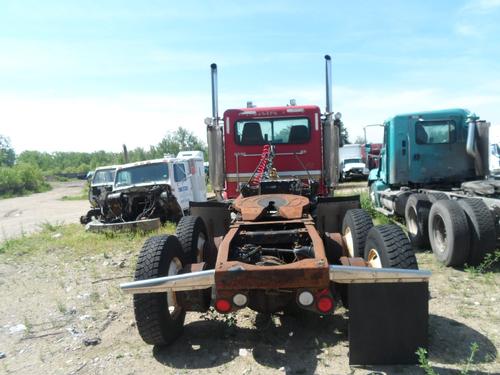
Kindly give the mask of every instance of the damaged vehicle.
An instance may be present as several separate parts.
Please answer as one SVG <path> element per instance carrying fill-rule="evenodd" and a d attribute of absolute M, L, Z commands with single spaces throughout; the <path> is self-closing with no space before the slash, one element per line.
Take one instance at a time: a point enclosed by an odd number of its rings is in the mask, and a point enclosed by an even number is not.
<path fill-rule="evenodd" d="M 85 225 L 93 220 L 99 220 L 105 217 L 109 210 L 106 204 L 106 197 L 113 189 L 113 188 L 117 166 L 113 165 L 111 166 L 105 166 L 99 167 L 93 172 L 91 180 L 89 182 L 89 186 L 88 199 L 92 208 L 86 213 L 87 214 L 80 217 L 80 222 Z"/>
<path fill-rule="evenodd" d="M 106 209 L 100 220 L 89 223 L 89 229 L 101 229 L 106 226 L 111 227 L 127 228 L 154 229 L 167 221 L 178 222 L 183 215 L 189 210 L 189 201 L 206 201 L 206 188 L 202 153 L 193 152 L 196 156 L 157 159 L 127 164 L 117 167 L 113 191 L 106 196 L 104 205 Z"/>

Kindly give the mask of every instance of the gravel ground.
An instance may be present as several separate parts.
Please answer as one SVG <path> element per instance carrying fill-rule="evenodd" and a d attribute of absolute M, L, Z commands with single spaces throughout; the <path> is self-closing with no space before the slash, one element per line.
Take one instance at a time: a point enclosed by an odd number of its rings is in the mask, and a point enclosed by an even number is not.
<path fill-rule="evenodd" d="M 38 231 L 44 223 L 56 224 L 67 223 L 75 223 L 79 222 L 79 217 L 87 212 L 90 206 L 89 202 L 85 200 L 64 201 L 60 199 L 64 196 L 69 196 L 80 195 L 86 181 L 77 181 L 53 183 L 53 189 L 47 192 L 35 194 L 29 196 L 4 199 L 0 199 L 0 242 L 10 238 Z"/>

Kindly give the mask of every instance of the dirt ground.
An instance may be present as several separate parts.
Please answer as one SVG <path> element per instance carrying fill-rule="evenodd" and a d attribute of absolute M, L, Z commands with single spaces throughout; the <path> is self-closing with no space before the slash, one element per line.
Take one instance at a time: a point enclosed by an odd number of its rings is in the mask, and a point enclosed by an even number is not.
<path fill-rule="evenodd" d="M 52 183 L 53 189 L 47 192 L 35 194 L 29 196 L 6 199 L 0 199 L 0 242 L 18 236 L 40 230 L 40 226 L 44 223 L 56 224 L 57 223 L 75 223 L 79 222 L 79 217 L 87 212 L 90 206 L 88 202 L 84 200 L 64 201 L 60 199 L 64 196 L 72 196 L 81 194 L 83 187 L 86 182 L 82 180 L 77 181 Z"/>
<path fill-rule="evenodd" d="M 84 232 L 80 225 L 52 227 L 21 242 L 7 241 L 0 249 L 0 358 L 0 374 L 188 374 L 192 373 L 217 374 L 422 374 L 423 370 L 415 366 L 350 367 L 348 363 L 348 311 L 340 307 L 334 316 L 322 317 L 316 315 L 299 317 L 258 314 L 246 309 L 234 315 L 220 315 L 212 311 L 205 314 L 191 313 L 187 315 L 184 333 L 176 343 L 166 348 L 151 347 L 142 342 L 135 327 L 131 297 L 120 292 L 118 284 L 131 279 L 137 254 L 145 237 L 121 235 L 114 236 Z M 434 370 L 441 374 L 459 374 L 470 354 L 470 345 L 475 342 L 479 346 L 469 374 L 500 374 L 498 351 L 500 344 L 500 275 L 498 270 L 484 275 L 458 269 L 444 268 L 438 265 L 430 253 L 418 253 L 420 268 L 434 271 L 430 283 L 429 361 Z"/>

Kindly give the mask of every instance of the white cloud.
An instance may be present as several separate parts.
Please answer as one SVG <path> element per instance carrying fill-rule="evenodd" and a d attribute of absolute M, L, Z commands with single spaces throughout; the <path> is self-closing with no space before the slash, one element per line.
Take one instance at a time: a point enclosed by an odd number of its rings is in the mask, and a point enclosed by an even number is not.
<path fill-rule="evenodd" d="M 462 11 L 467 12 L 471 12 L 484 13 L 490 11 L 495 8 L 500 7 L 500 0 L 471 0 L 462 7 Z"/>
<path fill-rule="evenodd" d="M 103 149 L 118 152 L 124 142 L 130 149 L 157 144 L 168 132 L 183 126 L 202 139 L 206 139 L 205 126 L 202 119 L 211 115 L 210 92 L 200 94 L 157 95 L 149 94 L 123 94 L 119 96 L 66 98 L 19 97 L 0 93 L 0 134 L 10 137 L 16 152 L 28 149 L 47 151 L 90 151 Z M 333 86 L 333 110 L 342 112 L 351 140 L 363 135 L 363 127 L 368 124 L 381 123 L 389 117 L 402 113 L 449 108 L 467 108 L 494 124 L 500 125 L 500 93 L 496 90 L 487 90 L 478 84 L 478 91 L 449 92 L 433 88 L 409 90 L 384 89 L 378 90 L 344 86 Z M 224 109 L 244 107 L 248 99 L 260 106 L 286 105 L 290 98 L 295 98 L 298 104 L 317 104 L 324 111 L 325 102 L 323 85 L 304 87 L 299 92 L 285 87 L 270 87 L 260 92 L 226 91 L 221 89 L 219 106 L 221 117 Z M 381 133 L 378 128 L 372 128 L 368 131 L 369 141 L 379 141 Z M 294 91 L 299 95 L 289 95 Z"/>
<path fill-rule="evenodd" d="M 124 142 L 130 149 L 157 144 L 168 131 L 172 131 L 181 126 L 189 129 L 204 140 L 205 137 L 203 118 L 209 115 L 210 102 L 207 102 L 205 114 L 203 106 L 193 104 L 200 103 L 200 98 L 195 95 L 179 96 L 125 95 L 117 97 L 82 98 L 30 98 L 9 96 L 0 94 L 0 133 L 10 137 L 13 146 L 17 153 L 27 149 L 45 151 L 91 151 L 96 150 L 119 151 Z"/>

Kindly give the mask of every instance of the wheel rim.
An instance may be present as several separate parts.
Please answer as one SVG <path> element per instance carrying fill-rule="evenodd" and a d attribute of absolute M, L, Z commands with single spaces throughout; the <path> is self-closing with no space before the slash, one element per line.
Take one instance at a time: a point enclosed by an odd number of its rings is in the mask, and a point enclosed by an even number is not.
<path fill-rule="evenodd" d="M 206 237 L 204 233 L 199 233 L 197 241 L 196 252 L 196 258 L 198 263 L 203 261 L 204 257 L 204 249 L 206 241 Z"/>
<path fill-rule="evenodd" d="M 447 247 L 447 236 L 445 224 L 443 220 L 440 216 L 435 216 L 433 219 L 432 231 L 432 235 L 434 239 L 434 245 L 435 245 L 433 249 L 440 254 L 444 253 Z"/>
<path fill-rule="evenodd" d="M 367 261 L 369 265 L 373 268 L 382 268 L 381 258 L 380 257 L 378 251 L 374 249 L 370 249 L 367 257 Z"/>
<path fill-rule="evenodd" d="M 409 210 L 407 226 L 408 227 L 408 231 L 415 237 L 418 233 L 418 222 L 417 213 L 415 209 L 416 208 L 411 207 Z"/>
<path fill-rule="evenodd" d="M 347 248 L 347 250 L 349 257 L 354 257 L 354 247 L 352 233 L 349 227 L 347 227 L 344 232 L 344 238 Z"/>
<path fill-rule="evenodd" d="M 174 319 L 178 316 L 181 311 L 181 307 L 178 304 L 176 299 L 175 292 L 167 292 L 167 296 L 168 312 L 170 316 Z M 169 264 L 168 271 L 168 276 L 177 275 L 182 268 L 182 263 L 177 257 L 173 257 Z"/>

